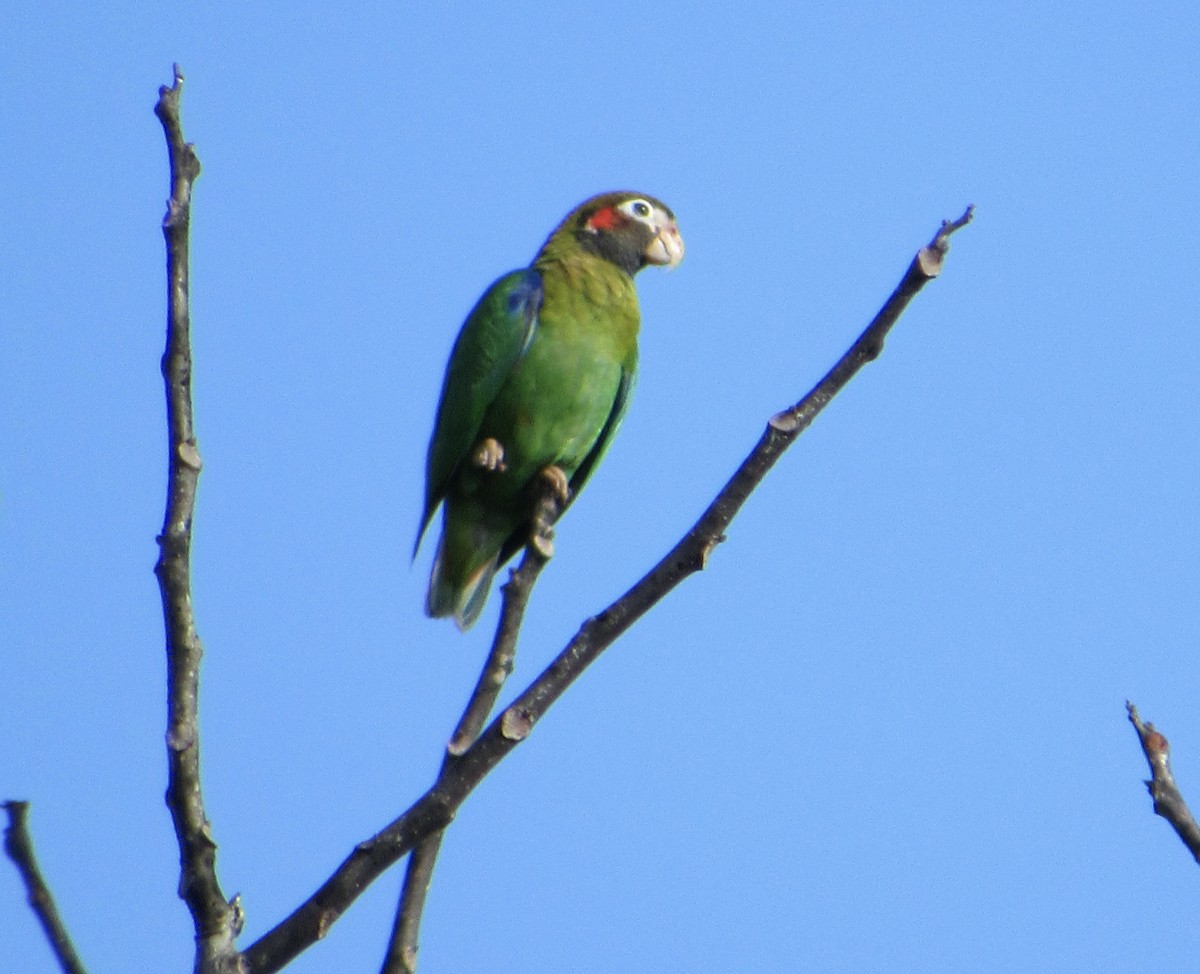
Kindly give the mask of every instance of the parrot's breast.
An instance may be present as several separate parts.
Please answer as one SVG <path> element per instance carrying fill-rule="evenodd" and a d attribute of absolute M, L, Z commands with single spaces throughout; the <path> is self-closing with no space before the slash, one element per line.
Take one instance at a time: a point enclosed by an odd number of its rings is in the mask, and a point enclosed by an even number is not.
<path fill-rule="evenodd" d="M 554 267 L 542 269 L 545 295 L 534 336 L 521 360 L 488 411 L 482 434 L 496 437 L 505 447 L 511 479 L 524 484 L 544 466 L 557 465 L 570 477 L 596 445 L 613 410 L 625 373 L 635 366 L 639 312 L 632 282 L 626 274 L 565 267 L 558 273 Z"/>

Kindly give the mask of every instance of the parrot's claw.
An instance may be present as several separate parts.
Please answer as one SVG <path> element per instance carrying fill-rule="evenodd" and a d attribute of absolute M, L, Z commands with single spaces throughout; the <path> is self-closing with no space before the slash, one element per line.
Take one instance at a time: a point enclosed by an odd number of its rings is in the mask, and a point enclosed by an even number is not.
<path fill-rule="evenodd" d="M 570 497 L 570 488 L 568 479 L 564 471 L 559 466 L 549 465 L 540 470 L 533 487 L 540 492 L 535 508 L 529 545 L 546 560 L 554 555 L 554 542 L 553 521 L 565 507 Z M 549 506 L 552 501 L 557 509 Z"/>
<path fill-rule="evenodd" d="M 543 559 L 551 559 L 554 554 L 554 538 L 552 529 L 544 525 L 537 525 L 531 534 L 529 544 Z"/>
<path fill-rule="evenodd" d="M 506 468 L 504 461 L 504 446 L 497 440 L 490 436 L 477 444 L 470 460 L 474 466 L 493 472 L 503 472 Z"/>
<path fill-rule="evenodd" d="M 539 476 L 543 481 L 543 488 L 551 491 L 560 508 L 565 507 L 570 497 L 570 485 L 566 474 L 561 468 L 555 465 L 549 465 L 539 470 Z"/>

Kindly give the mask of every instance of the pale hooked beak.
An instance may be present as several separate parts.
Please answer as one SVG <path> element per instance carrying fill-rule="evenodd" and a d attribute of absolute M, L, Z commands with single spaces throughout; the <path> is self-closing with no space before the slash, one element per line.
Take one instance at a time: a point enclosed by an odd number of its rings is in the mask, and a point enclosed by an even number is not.
<path fill-rule="evenodd" d="M 682 261 L 685 250 L 684 243 L 675 221 L 664 216 L 661 220 L 654 221 L 658 233 L 643 252 L 643 256 L 647 263 L 674 268 Z"/>

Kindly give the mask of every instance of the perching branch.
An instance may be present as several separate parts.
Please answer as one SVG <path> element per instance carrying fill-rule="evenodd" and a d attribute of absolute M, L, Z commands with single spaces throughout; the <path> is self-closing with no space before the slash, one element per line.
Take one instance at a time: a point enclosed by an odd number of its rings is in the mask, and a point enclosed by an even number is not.
<path fill-rule="evenodd" d="M 9 823 L 5 831 L 5 851 L 20 873 L 27 892 L 28 902 L 42 926 L 48 941 L 64 974 L 86 974 L 59 914 L 52 895 L 40 871 L 27 826 L 29 802 L 11 800 L 2 803 L 9 816 Z"/>
<path fill-rule="evenodd" d="M 534 585 L 553 552 L 553 526 L 561 511 L 556 493 L 546 483 L 535 499 L 531 533 L 532 543 L 527 545 L 520 565 L 502 587 L 502 609 L 491 649 L 479 680 L 447 748 L 450 757 L 459 757 L 475 742 L 489 718 L 506 679 L 513 672 L 516 644 L 526 607 Z"/>
<path fill-rule="evenodd" d="M 880 354 L 885 337 L 915 294 L 941 271 L 951 235 L 970 221 L 973 210 L 970 206 L 957 221 L 945 221 L 929 245 L 919 251 L 888 301 L 856 342 L 822 380 L 798 403 L 772 417 L 759 441 L 693 528 L 642 580 L 600 614 L 586 621 L 557 658 L 439 777 L 438 781 L 408 810 L 378 834 L 360 844 L 308 901 L 244 952 L 251 971 L 260 974 L 275 972 L 323 936 L 366 886 L 428 836 L 445 828 L 469 793 L 526 736 L 554 702 L 606 648 L 683 579 L 703 568 L 742 505 L 781 455 L 861 368 Z"/>
<path fill-rule="evenodd" d="M 535 500 L 530 539 L 521 562 L 502 589 L 502 607 L 493 643 L 476 686 L 449 742 L 438 780 L 451 773 L 456 761 L 476 741 L 489 718 L 504 684 L 514 667 L 516 644 L 526 607 L 534 585 L 553 552 L 553 528 L 561 509 L 558 496 L 549 483 L 541 482 L 542 489 Z M 392 933 L 380 974 L 415 974 L 419 947 L 419 929 L 434 868 L 444 836 L 443 830 L 421 840 L 410 856 Z"/>
<path fill-rule="evenodd" d="M 167 406 L 168 444 L 168 482 L 166 508 L 155 571 L 160 585 L 165 624 L 168 679 L 168 785 L 166 797 L 179 845 L 181 871 L 179 891 L 193 917 L 197 946 L 196 970 L 204 974 L 236 970 L 237 952 L 234 941 L 240 924 L 239 909 L 225 900 L 215 872 L 215 846 L 202 801 L 198 715 L 199 674 L 202 650 L 193 615 L 190 591 L 190 556 L 193 514 L 201 462 L 193 425 L 189 301 L 189 235 L 192 186 L 201 169 L 194 147 L 185 141 L 180 118 L 180 100 L 183 78 L 176 64 L 172 87 L 161 87 L 155 111 L 163 126 L 169 155 L 171 192 L 163 225 L 167 253 L 168 303 L 166 348 L 162 360 Z"/>
<path fill-rule="evenodd" d="M 1141 746 L 1150 768 L 1152 778 L 1145 783 L 1152 798 L 1154 812 L 1167 820 L 1196 860 L 1200 864 L 1200 827 L 1190 811 L 1175 781 L 1170 765 L 1169 742 L 1150 722 L 1142 722 L 1135 706 L 1128 700 L 1126 704 L 1128 716 L 1138 735 Z"/>

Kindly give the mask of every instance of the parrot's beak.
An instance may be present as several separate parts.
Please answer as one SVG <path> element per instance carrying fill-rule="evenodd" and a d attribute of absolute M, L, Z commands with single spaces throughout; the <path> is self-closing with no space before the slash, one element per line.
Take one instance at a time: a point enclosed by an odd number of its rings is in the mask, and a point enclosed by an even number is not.
<path fill-rule="evenodd" d="M 685 250 L 684 243 L 674 219 L 665 218 L 660 222 L 656 221 L 657 233 L 643 253 L 646 263 L 674 268 L 682 261 Z"/>

